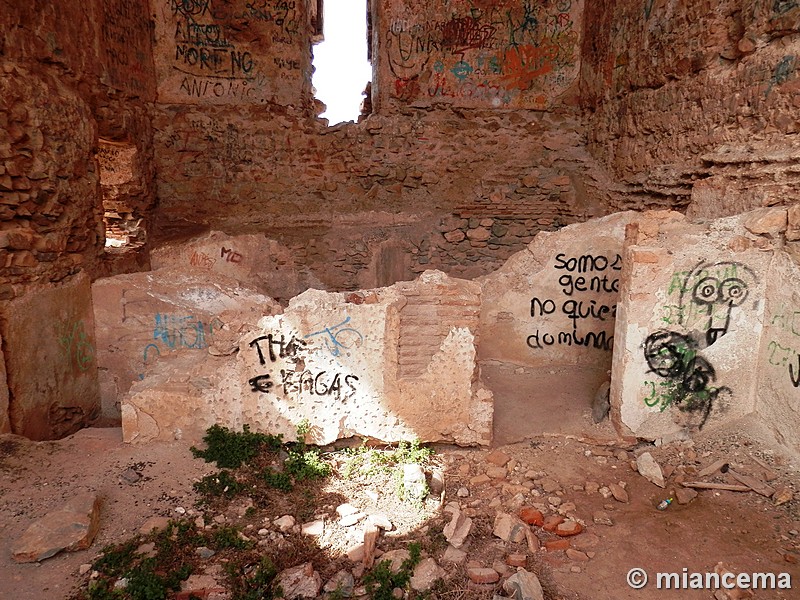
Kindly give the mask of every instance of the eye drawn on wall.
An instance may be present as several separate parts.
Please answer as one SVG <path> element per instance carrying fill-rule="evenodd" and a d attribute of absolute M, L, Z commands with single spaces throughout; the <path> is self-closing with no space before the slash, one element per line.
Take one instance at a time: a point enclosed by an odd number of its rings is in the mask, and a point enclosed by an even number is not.
<path fill-rule="evenodd" d="M 644 383 L 650 387 L 650 392 L 644 401 L 650 407 L 658 406 L 661 412 L 673 405 L 683 412 L 696 414 L 699 419 L 698 425 L 701 430 L 710 415 L 716 399 L 723 392 L 730 394 L 731 390 L 726 387 L 712 387 L 708 385 L 716 380 L 716 371 L 709 361 L 698 354 L 698 343 L 690 337 L 673 331 L 659 330 L 648 336 L 644 345 L 644 355 L 650 371 L 662 377 L 666 381 L 658 382 L 648 381 Z"/>
<path fill-rule="evenodd" d="M 713 263 L 701 262 L 686 274 L 680 285 L 680 295 L 677 309 L 678 315 L 678 323 L 695 335 L 697 342 L 703 347 L 711 346 L 729 331 L 733 310 L 742 306 L 749 294 L 750 286 L 756 283 L 756 277 L 750 268 L 740 263 L 724 261 Z M 674 282 L 670 289 L 674 291 Z"/>

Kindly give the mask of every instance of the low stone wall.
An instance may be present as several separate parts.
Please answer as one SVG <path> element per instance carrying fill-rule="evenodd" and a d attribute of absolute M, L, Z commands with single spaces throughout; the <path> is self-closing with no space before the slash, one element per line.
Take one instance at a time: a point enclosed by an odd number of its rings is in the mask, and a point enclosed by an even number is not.
<path fill-rule="evenodd" d="M 481 288 L 477 283 L 449 278 L 440 272 L 429 271 L 416 280 L 381 289 L 354 293 L 328 293 L 312 289 L 291 300 L 287 309 L 280 315 L 262 317 L 256 326 L 241 337 L 236 357 L 205 357 L 200 365 L 190 367 L 183 356 L 179 361 L 188 371 L 176 375 L 174 362 L 168 372 L 162 364 L 152 379 L 147 375 L 122 402 L 123 434 L 127 442 L 202 436 L 204 427 L 216 422 L 235 428 L 247 423 L 254 430 L 294 437 L 297 424 L 306 420 L 311 426 L 309 440 L 323 445 L 345 437 L 364 436 L 381 440 L 415 439 L 450 442 L 464 445 L 489 444 L 492 430 L 492 394 L 480 384 L 475 348 Z"/>
<path fill-rule="evenodd" d="M 127 394 L 134 382 L 145 378 L 149 368 L 163 357 L 177 353 L 204 354 L 210 350 L 221 354 L 230 353 L 238 342 L 239 329 L 255 325 L 261 316 L 281 311 L 272 299 L 241 285 L 237 280 L 218 274 L 211 278 L 207 273 L 166 268 L 150 272 L 122 275 L 97 280 L 91 288 L 98 326 L 97 341 L 97 360 L 104 418 L 117 422 L 120 418 L 120 398 Z"/>

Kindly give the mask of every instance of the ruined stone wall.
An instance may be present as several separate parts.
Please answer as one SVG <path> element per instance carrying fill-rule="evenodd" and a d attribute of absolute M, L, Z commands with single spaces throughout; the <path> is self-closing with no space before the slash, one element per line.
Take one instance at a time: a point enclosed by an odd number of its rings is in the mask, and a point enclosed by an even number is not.
<path fill-rule="evenodd" d="M 603 176 L 585 151 L 585 134 L 577 106 L 583 2 L 529 3 L 507 1 L 499 3 L 373 3 L 373 56 L 376 76 L 372 96 L 377 112 L 358 123 L 329 127 L 316 117 L 308 83 L 312 29 L 302 1 L 287 13 L 283 2 L 268 2 L 257 16 L 247 2 L 233 2 L 226 11 L 190 15 L 163 9 L 156 10 L 159 99 L 155 120 L 159 197 L 159 235 L 162 240 L 206 227 L 232 233 L 264 233 L 291 249 L 296 263 L 309 266 L 316 278 L 329 289 L 352 289 L 387 285 L 433 267 L 463 278 L 488 273 L 530 242 L 537 231 L 554 229 L 604 212 Z M 182 32 L 192 19 L 203 34 L 188 45 Z M 250 52 L 249 72 L 239 70 L 238 52 Z M 260 44 L 241 45 L 246 32 L 259 33 Z M 287 19 L 298 25 L 285 32 Z"/>
<path fill-rule="evenodd" d="M 587 27 L 582 70 L 582 103 L 589 113 L 589 149 L 616 178 L 614 208 L 666 207 L 689 210 L 690 215 L 704 217 L 731 215 L 760 206 L 787 203 L 800 192 L 800 176 L 795 165 L 800 154 L 800 4 L 793 0 L 645 0 L 610 0 L 587 7 Z"/>
<path fill-rule="evenodd" d="M 86 278 L 121 268 L 105 250 L 104 202 L 98 165 L 99 139 L 128 141 L 140 155 L 135 172 L 141 183 L 136 209 L 144 219 L 154 203 L 152 146 L 147 103 L 153 100 L 155 91 L 150 42 L 150 25 L 144 6 L 120 0 L 73 3 L 41 2 L 25 3 L 0 1 L 0 185 L 0 327 L 7 378 L 8 408 L 12 430 L 37 439 L 63 436 L 89 421 L 96 412 L 97 392 L 90 293 Z M 141 268 L 141 256 L 127 262 Z M 36 300 L 46 297 L 52 306 Z"/>

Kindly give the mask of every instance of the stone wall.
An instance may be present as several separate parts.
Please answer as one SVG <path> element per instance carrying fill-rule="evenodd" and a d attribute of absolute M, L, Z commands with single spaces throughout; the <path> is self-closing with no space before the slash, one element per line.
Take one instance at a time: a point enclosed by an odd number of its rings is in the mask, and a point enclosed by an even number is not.
<path fill-rule="evenodd" d="M 684 437 L 755 415 L 785 444 L 797 452 L 798 414 L 793 391 L 797 356 L 792 323 L 795 300 L 791 285 L 798 267 L 791 257 L 797 223 L 788 224 L 787 209 L 767 208 L 707 222 L 691 222 L 676 213 L 655 214 L 628 228 L 616 328 L 611 393 L 612 411 L 620 431 L 649 439 Z"/>
<path fill-rule="evenodd" d="M 731 215 L 758 207 L 788 203 L 800 193 L 800 177 L 795 166 L 800 150 L 797 139 L 800 128 L 800 4 L 790 1 L 742 0 L 707 1 L 612 0 L 587 7 L 587 28 L 582 69 L 582 105 L 590 112 L 588 144 L 593 155 L 609 169 L 615 182 L 613 208 L 687 208 L 691 216 L 708 217 Z"/>
<path fill-rule="evenodd" d="M 240 335 L 237 352 L 225 355 L 204 353 L 190 357 L 186 352 L 159 361 L 123 398 L 122 413 L 123 436 L 126 441 L 143 442 L 181 437 L 200 441 L 207 427 L 215 422 L 235 429 L 247 424 L 254 430 L 295 438 L 297 424 L 306 421 L 310 427 L 307 441 L 325 445 L 343 437 L 363 436 L 385 441 L 418 439 L 470 445 L 489 444 L 492 434 L 492 394 L 481 384 L 475 349 L 481 287 L 475 282 L 452 279 L 439 272 L 428 271 L 413 282 L 403 282 L 387 288 L 351 293 L 329 293 L 310 289 L 292 300 L 282 314 L 262 317 L 254 327 Z"/>
<path fill-rule="evenodd" d="M 537 234 L 605 212 L 605 178 L 585 150 L 586 135 L 577 105 L 583 2 L 529 3 L 508 0 L 498 3 L 421 4 L 413 2 L 373 2 L 374 113 L 358 122 L 329 128 L 320 118 L 308 85 L 309 53 L 314 32 L 298 1 L 291 38 L 273 31 L 278 21 L 253 19 L 251 3 L 234 2 L 224 11 L 205 10 L 195 21 L 205 37 L 186 47 L 175 40 L 189 16 L 157 7 L 159 98 L 155 117 L 160 239 L 179 238 L 205 227 L 232 233 L 262 233 L 290 248 L 297 263 L 305 266 L 328 289 L 358 289 L 407 280 L 432 267 L 463 278 L 489 273 Z M 251 55 L 253 71 L 271 71 L 267 78 L 224 71 L 216 83 L 208 78 L 217 59 L 225 70 L 245 31 L 262 33 L 262 44 L 242 46 Z M 247 94 L 226 92 L 226 85 L 251 85 Z M 279 94 L 266 83 L 283 82 Z M 282 3 L 265 3 L 274 13 Z M 488 96 L 476 91 L 494 89 Z"/>
<path fill-rule="evenodd" d="M 146 253 L 114 255 L 105 250 L 104 199 L 98 158 L 102 152 L 98 140 L 125 141 L 138 152 L 139 191 L 129 198 L 134 218 L 148 220 L 156 192 L 152 182 L 152 141 L 147 104 L 154 99 L 155 87 L 150 40 L 150 23 L 144 6 L 119 0 L 76 3 L 33 3 L 3 2 L 0 11 L 0 163 L 0 325 L 8 384 L 8 411 L 13 432 L 40 438 L 63 436 L 89 421 L 98 411 L 96 365 L 87 366 L 86 357 L 74 355 L 77 383 L 62 373 L 57 350 L 80 353 L 88 347 L 81 341 L 80 351 L 69 345 L 92 336 L 87 319 L 91 317 L 90 293 L 85 274 L 93 276 L 146 265 Z M 33 305 L 40 313 L 38 318 L 24 312 Z M 35 356 L 42 360 L 41 368 L 31 369 Z M 48 307 L 44 297 L 55 303 Z"/>
<path fill-rule="evenodd" d="M 9 302 L 5 317 L 7 324 L 3 339 L 9 397 L 9 415 L 12 432 L 37 440 L 57 439 L 73 433 L 99 415 L 99 403 L 95 333 L 89 279 L 86 274 L 81 274 L 68 283 L 59 285 L 44 285 Z"/>
<path fill-rule="evenodd" d="M 439 103 L 462 107 L 527 108 L 545 109 L 564 101 L 575 84 L 580 67 L 584 4 L 583 0 L 565 0 L 558 2 L 523 2 L 516 0 L 469 2 L 428 2 L 417 0 L 381 0 L 377 5 L 376 28 L 377 62 L 374 101 L 379 110 L 387 104 L 423 106 Z"/>

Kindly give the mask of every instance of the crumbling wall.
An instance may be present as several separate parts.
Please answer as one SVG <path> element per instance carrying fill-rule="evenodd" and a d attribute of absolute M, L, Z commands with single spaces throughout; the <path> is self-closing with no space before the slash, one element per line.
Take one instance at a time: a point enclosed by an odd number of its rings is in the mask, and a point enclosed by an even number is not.
<path fill-rule="evenodd" d="M 621 300 L 617 313 L 611 403 L 619 430 L 649 439 L 669 439 L 675 436 L 687 436 L 760 413 L 769 429 L 788 432 L 797 424 L 797 417 L 782 407 L 792 401 L 775 373 L 777 368 L 787 369 L 791 359 L 791 294 L 773 280 L 777 273 L 785 274 L 789 281 L 794 268 L 784 249 L 787 220 L 787 209 L 769 208 L 707 222 L 691 222 L 674 213 L 653 216 L 628 230 L 621 283 Z M 780 355 L 777 344 L 785 344 L 786 353 Z M 788 435 L 784 442 L 797 443 Z"/>
<path fill-rule="evenodd" d="M 105 250 L 104 205 L 97 159 L 99 138 L 130 141 L 140 153 L 143 188 L 138 209 L 145 219 L 154 201 L 151 140 L 146 103 L 154 98 L 155 89 L 150 47 L 150 29 L 145 7 L 120 0 L 102 2 L 94 0 L 80 3 L 32 3 L 4 2 L 0 15 L 3 37 L 0 43 L 0 321 L 9 392 L 9 410 L 13 431 L 34 437 L 62 436 L 85 423 L 96 413 L 97 380 L 90 367 L 80 378 L 94 379 L 77 386 L 65 384 L 56 392 L 49 367 L 32 371 L 26 363 L 40 340 L 72 340 L 71 334 L 55 335 L 49 310 L 67 311 L 68 315 L 84 315 L 90 306 L 89 287 L 82 284 L 82 273 L 95 275 L 146 263 L 142 254 L 118 264 Z M 20 334 L 16 307 L 36 304 L 38 297 L 49 298 L 56 306 L 37 305 L 43 318 L 28 320 L 24 334 Z M 88 340 L 92 337 L 88 323 L 82 330 Z M 46 358 L 58 363 L 52 351 Z"/>
<path fill-rule="evenodd" d="M 357 123 L 329 128 L 318 118 L 307 80 L 313 30 L 300 1 L 291 12 L 296 26 L 290 38 L 276 33 L 277 20 L 241 19 L 252 11 L 251 3 L 234 2 L 221 12 L 210 10 L 197 17 L 164 9 L 158 2 L 156 63 L 159 67 L 159 101 L 155 117 L 159 196 L 159 235 L 164 239 L 193 233 L 202 226 L 231 233 L 262 233 L 290 248 L 297 263 L 306 267 L 328 289 L 358 289 L 390 283 L 385 276 L 408 280 L 431 267 L 464 278 L 488 273 L 530 241 L 536 233 L 604 213 L 603 175 L 585 151 L 585 133 L 577 106 L 583 1 L 557 3 L 506 1 L 501 3 L 373 3 L 374 113 Z M 239 37 L 258 31 L 262 42 L 241 47 L 251 54 L 253 72 L 264 69 L 281 88 L 263 87 L 245 94 L 225 91 L 231 86 L 256 85 L 262 78 L 228 70 L 231 56 L 239 56 Z M 193 18 L 205 37 L 189 45 L 175 38 Z M 414 54 L 402 75 L 395 74 L 403 55 Z M 470 90 L 502 88 L 502 99 Z M 278 16 L 284 3 L 268 2 L 269 15 Z M 209 78 L 218 59 L 221 80 Z"/>
<path fill-rule="evenodd" d="M 190 355 L 185 352 L 161 361 L 124 397 L 122 407 L 123 436 L 126 441 L 168 440 L 177 437 L 199 440 L 208 426 L 215 423 L 237 428 L 247 424 L 254 430 L 294 437 L 298 423 L 309 422 L 309 440 L 320 445 L 357 435 L 388 441 L 415 439 L 471 445 L 488 445 L 492 434 L 492 395 L 481 383 L 475 352 L 481 287 L 476 283 L 449 278 L 440 272 L 428 271 L 413 282 L 403 282 L 387 288 L 351 293 L 330 293 L 310 289 L 292 300 L 284 313 L 260 318 L 257 324 L 239 334 L 237 352 Z"/>
<path fill-rule="evenodd" d="M 736 0 L 709 1 L 681 0 L 612 0 L 587 7 L 587 27 L 582 74 L 582 103 L 591 113 L 588 144 L 592 154 L 607 167 L 615 181 L 613 207 L 619 209 L 664 208 L 687 209 L 692 216 L 709 217 L 732 215 L 758 207 L 787 203 L 800 192 L 800 175 L 795 167 L 800 151 L 796 137 L 800 129 L 800 4 L 792 1 Z"/>

